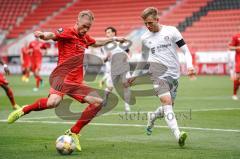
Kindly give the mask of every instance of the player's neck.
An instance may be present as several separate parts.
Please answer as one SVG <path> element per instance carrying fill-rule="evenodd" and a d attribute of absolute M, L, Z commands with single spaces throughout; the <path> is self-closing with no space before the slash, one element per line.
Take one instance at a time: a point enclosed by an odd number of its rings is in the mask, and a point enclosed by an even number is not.
<path fill-rule="evenodd" d="M 158 26 L 155 31 L 152 32 L 155 33 L 156 33 L 161 31 L 162 27 L 162 25 L 158 24 Z"/>
<path fill-rule="evenodd" d="M 75 33 L 79 36 L 83 36 L 79 34 L 78 33 L 78 29 L 76 23 L 73 28 Z"/>

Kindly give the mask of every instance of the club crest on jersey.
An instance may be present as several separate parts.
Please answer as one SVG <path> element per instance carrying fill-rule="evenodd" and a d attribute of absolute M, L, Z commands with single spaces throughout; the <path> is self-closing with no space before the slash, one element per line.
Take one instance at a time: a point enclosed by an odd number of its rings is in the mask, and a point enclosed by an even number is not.
<path fill-rule="evenodd" d="M 60 34 L 65 30 L 62 28 L 60 28 L 56 31 Z"/>
<path fill-rule="evenodd" d="M 169 36 L 165 36 L 164 39 L 165 41 L 169 41 L 170 37 L 169 39 Z"/>

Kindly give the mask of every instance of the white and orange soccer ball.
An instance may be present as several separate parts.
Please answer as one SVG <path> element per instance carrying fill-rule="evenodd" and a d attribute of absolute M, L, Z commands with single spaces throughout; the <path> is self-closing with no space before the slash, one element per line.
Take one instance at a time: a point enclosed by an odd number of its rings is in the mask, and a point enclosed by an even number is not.
<path fill-rule="evenodd" d="M 56 148 L 58 152 L 62 155 L 69 155 L 75 150 L 76 146 L 73 139 L 71 139 L 73 138 L 67 135 L 63 135 L 59 137 L 58 137 L 56 141 Z"/>

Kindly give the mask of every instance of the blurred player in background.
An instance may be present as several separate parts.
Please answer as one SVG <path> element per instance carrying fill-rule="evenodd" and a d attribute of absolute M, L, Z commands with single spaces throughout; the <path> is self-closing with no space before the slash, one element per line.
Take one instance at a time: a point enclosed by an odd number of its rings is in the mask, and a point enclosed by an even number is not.
<path fill-rule="evenodd" d="M 40 73 L 42 61 L 43 52 L 43 48 L 45 51 L 47 48 L 47 43 L 41 42 L 39 38 L 36 37 L 36 39 L 34 41 L 30 42 L 29 47 L 31 54 L 31 71 L 33 72 L 36 82 L 36 87 L 32 89 L 34 90 L 32 91 L 38 91 L 41 83 L 42 86 L 43 84 L 43 80 L 40 75 L 39 73 Z"/>
<path fill-rule="evenodd" d="M 178 142 L 179 146 L 184 146 L 187 136 L 187 132 L 180 132 L 175 115 L 173 111 L 174 100 L 175 100 L 177 93 L 178 84 L 178 80 L 180 76 L 180 66 L 178 57 L 177 52 L 177 47 L 181 49 L 185 56 L 189 76 L 193 77 L 195 72 L 192 63 L 192 57 L 190 51 L 185 43 L 181 34 L 176 27 L 171 26 L 167 26 L 159 24 L 159 16 L 158 9 L 153 7 L 149 7 L 143 11 L 141 16 L 148 30 L 141 38 L 142 42 L 142 55 L 143 59 L 148 60 L 150 65 L 149 70 L 151 79 L 153 82 L 153 86 L 157 96 L 159 97 L 162 106 L 158 107 L 155 112 L 149 112 L 148 115 L 147 134 L 151 135 L 155 120 L 158 118 L 164 118 L 168 126 L 172 131 Z M 139 73 L 138 71 L 134 71 L 132 77 L 128 82 L 132 82 Z M 139 63 L 137 66 L 136 70 L 142 70 L 144 66 Z"/>
<path fill-rule="evenodd" d="M 110 63 L 106 54 L 107 53 L 105 53 L 103 48 L 100 49 L 100 50 L 102 54 L 102 56 L 104 60 L 105 66 L 104 75 L 100 81 L 99 82 L 99 87 L 102 88 L 106 81 L 109 76 L 110 78 L 110 71 L 111 71 L 110 67 Z"/>
<path fill-rule="evenodd" d="M 237 95 L 238 90 L 240 85 L 240 33 L 235 34 L 232 38 L 231 43 L 229 45 L 229 49 L 231 50 L 235 50 L 235 74 L 233 89 L 233 94 L 232 98 L 233 100 L 237 100 L 239 99 Z"/>
<path fill-rule="evenodd" d="M 108 72 L 106 76 L 106 84 L 107 88 L 105 90 L 105 101 L 107 101 L 110 93 L 117 84 L 117 83 L 120 79 L 120 84 L 122 85 L 123 89 L 123 93 L 125 105 L 125 112 L 130 112 L 131 110 L 129 105 L 131 97 L 131 92 L 129 86 L 129 84 L 127 78 L 127 74 L 130 70 L 130 67 L 128 61 L 129 55 L 128 57 L 129 50 L 128 48 L 125 50 L 119 46 L 120 42 L 112 42 L 114 43 L 109 43 L 105 46 L 104 47 L 104 51 L 106 55 L 106 61 L 110 62 L 107 65 L 106 73 L 107 72 Z M 105 34 L 107 38 L 113 38 L 117 36 L 117 30 L 113 27 L 107 27 L 105 30 Z"/>
<path fill-rule="evenodd" d="M 87 34 L 93 22 L 94 18 L 93 14 L 90 10 L 80 11 L 76 23 L 73 27 L 65 28 L 61 28 L 54 32 L 46 32 L 36 31 L 35 36 L 44 40 L 51 40 L 58 41 L 58 50 L 59 52 L 58 65 L 50 76 L 59 79 L 64 75 L 63 81 L 52 81 L 56 84 L 51 86 L 50 92 L 48 98 L 44 98 L 38 99 L 35 103 L 28 105 L 24 106 L 10 114 L 8 118 L 8 123 L 13 123 L 22 116 L 26 115 L 32 111 L 41 111 L 47 109 L 51 109 L 57 107 L 63 99 L 65 94 L 73 98 L 82 103 L 88 103 L 89 105 L 85 108 L 80 117 L 72 128 L 66 131 L 66 135 L 72 136 L 76 145 L 77 150 L 81 152 L 81 148 L 78 134 L 80 133 L 81 129 L 91 121 L 101 109 L 103 101 L 96 91 L 86 85 L 83 80 L 83 65 L 84 55 L 85 49 L 89 46 L 95 47 L 99 47 L 103 46 L 108 43 L 114 40 L 111 38 L 96 41 Z M 63 74 L 64 70 L 69 70 L 71 67 L 71 71 Z M 118 38 L 115 40 L 124 41 L 122 38 Z M 74 65 L 74 63 L 79 62 L 80 65 Z"/>
<path fill-rule="evenodd" d="M 14 97 L 13 91 L 12 90 L 8 85 L 9 83 L 8 82 L 2 73 L 0 73 L 0 85 L 4 90 L 10 101 L 13 109 L 17 109 L 20 108 L 16 103 Z M 0 64 L 3 65 L 5 73 L 8 75 L 10 74 L 10 72 L 7 65 L 3 62 L 1 58 L 0 59 Z"/>
<path fill-rule="evenodd" d="M 26 42 L 21 50 L 20 58 L 22 66 L 22 75 L 23 73 L 22 80 L 24 82 L 29 82 L 30 69 L 31 65 L 31 57 L 30 52 L 31 52 L 28 46 L 28 43 Z"/>

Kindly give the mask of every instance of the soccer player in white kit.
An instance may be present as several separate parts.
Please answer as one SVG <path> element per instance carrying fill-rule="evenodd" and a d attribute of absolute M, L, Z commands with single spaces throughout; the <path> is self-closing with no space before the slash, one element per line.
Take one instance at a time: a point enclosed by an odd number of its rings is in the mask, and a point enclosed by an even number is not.
<path fill-rule="evenodd" d="M 159 97 L 162 105 L 155 110 L 155 112 L 149 112 L 148 115 L 147 134 L 151 135 L 155 120 L 158 118 L 164 118 L 168 126 L 171 130 L 176 138 L 178 142 L 181 147 L 185 145 L 185 141 L 187 137 L 187 133 L 182 131 L 180 132 L 175 115 L 173 111 L 173 106 L 177 91 L 178 84 L 178 80 L 180 76 L 180 66 L 178 57 L 177 52 L 177 47 L 181 49 L 185 56 L 189 76 L 193 77 L 195 73 L 192 63 L 192 57 L 186 44 L 185 43 L 181 34 L 176 27 L 163 25 L 159 24 L 158 9 L 153 7 L 149 7 L 143 11 L 141 16 L 148 30 L 141 38 L 142 42 L 142 57 L 150 63 L 149 70 L 151 79 L 153 82 L 153 86 L 157 96 Z M 142 64 L 138 64 L 136 70 L 133 74 L 129 82 L 133 82 L 138 75 L 140 70 L 144 67 Z"/>
<path fill-rule="evenodd" d="M 106 63 L 106 68 L 107 76 L 106 83 L 105 96 L 104 101 L 107 102 L 108 98 L 108 97 L 110 93 L 116 85 L 119 80 L 123 88 L 123 93 L 125 105 L 125 111 L 126 113 L 131 111 L 129 103 L 130 103 L 131 96 L 131 92 L 129 86 L 128 80 L 126 76 L 130 70 L 130 67 L 128 61 L 129 56 L 128 55 L 128 48 L 121 47 L 123 45 L 122 43 L 120 47 L 120 43 L 115 41 L 115 42 L 108 43 L 108 44 L 104 46 L 104 51 L 106 55 L 106 61 L 110 63 Z M 113 27 L 110 26 L 105 29 L 105 33 L 107 38 L 112 38 L 116 37 L 117 33 L 117 30 Z"/>

